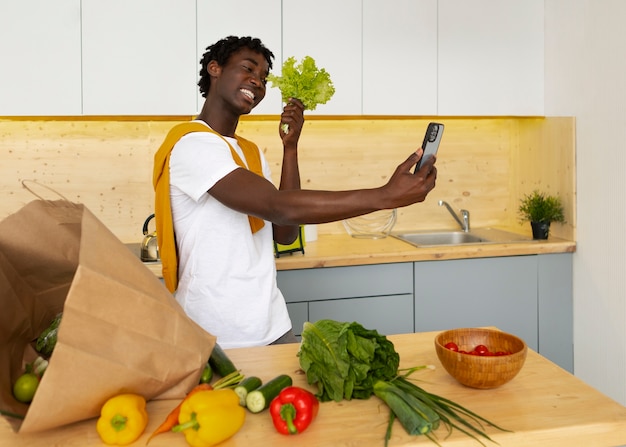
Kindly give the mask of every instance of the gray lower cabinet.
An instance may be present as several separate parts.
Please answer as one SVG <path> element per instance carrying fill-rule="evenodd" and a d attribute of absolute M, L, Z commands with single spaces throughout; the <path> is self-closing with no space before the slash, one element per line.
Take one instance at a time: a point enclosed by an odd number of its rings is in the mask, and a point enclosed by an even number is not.
<path fill-rule="evenodd" d="M 331 319 L 350 322 L 357 321 L 369 329 L 375 329 L 383 334 L 410 333 L 414 331 L 413 267 L 412 263 L 387 264 L 278 271 L 278 284 L 286 300 L 296 335 L 300 334 L 304 321 L 314 322 L 320 319 Z"/>
<path fill-rule="evenodd" d="M 358 322 L 368 329 L 375 329 L 380 333 L 385 335 L 414 332 L 414 324 L 412 315 L 413 309 L 413 295 L 409 294 L 397 295 L 368 297 L 334 300 L 315 301 L 308 303 L 310 321 L 316 321 L 322 319 L 334 319 L 339 321 Z"/>
<path fill-rule="evenodd" d="M 287 307 L 291 320 L 292 324 L 292 328 L 296 336 L 300 336 L 305 322 L 309 321 L 308 310 L 308 302 L 298 302 L 296 303 L 287 303 Z"/>
<path fill-rule="evenodd" d="M 419 332 L 460 327 L 493 326 L 516 335 L 525 340 L 528 346 L 568 371 L 573 372 L 573 324 L 572 253 L 419 262 L 415 262 L 415 330 Z"/>
<path fill-rule="evenodd" d="M 537 293 L 537 256 L 512 257 L 469 259 L 420 262 L 415 262 L 415 291 L 416 301 L 415 316 L 416 332 L 431 331 L 463 327 L 493 326 L 522 338 L 531 349 L 538 350 Z"/>
<path fill-rule="evenodd" d="M 539 345 L 538 350 L 541 354 L 568 371 L 573 373 L 573 267 L 572 253 L 552 254 L 538 256 L 538 319 Z"/>
<path fill-rule="evenodd" d="M 278 271 L 278 284 L 285 297 L 295 332 L 299 336 L 304 322 L 327 318 L 342 321 L 356 321 L 383 334 L 389 334 L 442 330 L 458 327 L 493 326 L 522 337 L 530 347 L 568 371 L 573 372 L 572 253 L 434 261 Z"/>

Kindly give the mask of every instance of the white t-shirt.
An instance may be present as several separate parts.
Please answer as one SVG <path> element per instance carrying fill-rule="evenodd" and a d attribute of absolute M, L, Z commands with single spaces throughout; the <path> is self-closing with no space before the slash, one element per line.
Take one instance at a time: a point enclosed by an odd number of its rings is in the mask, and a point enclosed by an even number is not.
<path fill-rule="evenodd" d="M 172 150 L 170 161 L 170 199 L 179 257 L 179 274 L 176 298 L 190 318 L 216 337 L 220 346 L 226 349 L 231 348 L 266 345 L 276 340 L 292 327 L 284 298 L 277 286 L 271 222 L 266 222 L 262 229 L 252 235 L 247 215 L 224 206 L 207 192 L 215 183 L 238 167 L 233 159 L 229 148 L 219 136 L 206 132 L 193 132 L 182 137 Z M 271 180 L 269 165 L 261 152 L 261 158 L 264 176 Z M 235 139 L 227 139 L 245 162 L 245 158 Z"/>

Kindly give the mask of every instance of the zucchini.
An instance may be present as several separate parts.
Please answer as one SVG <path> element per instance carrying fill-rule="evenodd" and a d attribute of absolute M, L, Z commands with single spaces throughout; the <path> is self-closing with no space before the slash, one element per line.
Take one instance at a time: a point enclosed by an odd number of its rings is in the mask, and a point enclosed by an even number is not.
<path fill-rule="evenodd" d="M 221 347 L 216 343 L 213 349 L 208 361 L 209 365 L 214 373 L 218 374 L 219 376 L 224 377 L 234 372 L 238 371 L 234 364 L 228 357 Z"/>
<path fill-rule="evenodd" d="M 261 386 L 262 382 L 260 378 L 254 376 L 250 376 L 242 380 L 234 389 L 235 393 L 239 396 L 241 406 L 246 406 L 246 400 L 248 393 L 255 390 Z"/>
<path fill-rule="evenodd" d="M 290 376 L 286 375 L 279 375 L 255 390 L 248 393 L 246 399 L 246 407 L 253 413 L 259 413 L 269 407 L 273 399 L 285 388 L 292 385 L 292 380 Z"/>

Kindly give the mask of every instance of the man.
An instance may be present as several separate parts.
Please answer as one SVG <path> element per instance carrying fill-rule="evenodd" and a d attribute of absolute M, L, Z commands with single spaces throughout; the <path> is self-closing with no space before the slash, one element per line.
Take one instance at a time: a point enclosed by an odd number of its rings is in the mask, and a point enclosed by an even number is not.
<path fill-rule="evenodd" d="M 295 341 L 284 299 L 276 284 L 276 272 L 272 239 L 281 244 L 290 244 L 296 239 L 300 224 L 326 223 L 369 213 L 377 210 L 396 208 L 423 201 L 435 185 L 436 172 L 434 156 L 415 175 L 410 171 L 422 155 L 421 148 L 398 166 L 386 185 L 369 189 L 346 191 L 314 191 L 301 189 L 298 162 L 298 142 L 304 122 L 304 107 L 298 99 L 292 98 L 282 111 L 278 132 L 284 146 L 280 184 L 278 189 L 272 184 L 268 163 L 255 144 L 235 135 L 240 116 L 247 114 L 265 97 L 266 79 L 272 66 L 273 54 L 257 38 L 229 36 L 208 47 L 202 59 L 199 86 L 205 102 L 201 112 L 193 122 L 181 125 L 172 130 L 155 156 L 154 180 L 157 229 L 165 282 L 189 316 L 207 331 L 217 336 L 218 342 L 224 349 Z M 279 127 L 288 123 L 288 134 Z"/>

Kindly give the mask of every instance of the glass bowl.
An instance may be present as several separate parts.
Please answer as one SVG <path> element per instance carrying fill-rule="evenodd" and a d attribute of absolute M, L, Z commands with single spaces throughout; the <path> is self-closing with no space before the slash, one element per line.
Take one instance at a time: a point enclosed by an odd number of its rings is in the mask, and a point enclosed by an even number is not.
<path fill-rule="evenodd" d="M 343 224 L 347 231 L 353 238 L 374 239 L 379 239 L 387 237 L 392 230 L 396 222 L 397 216 L 397 209 L 391 209 L 389 210 L 381 210 L 364 215 L 348 219 L 343 220 Z"/>

